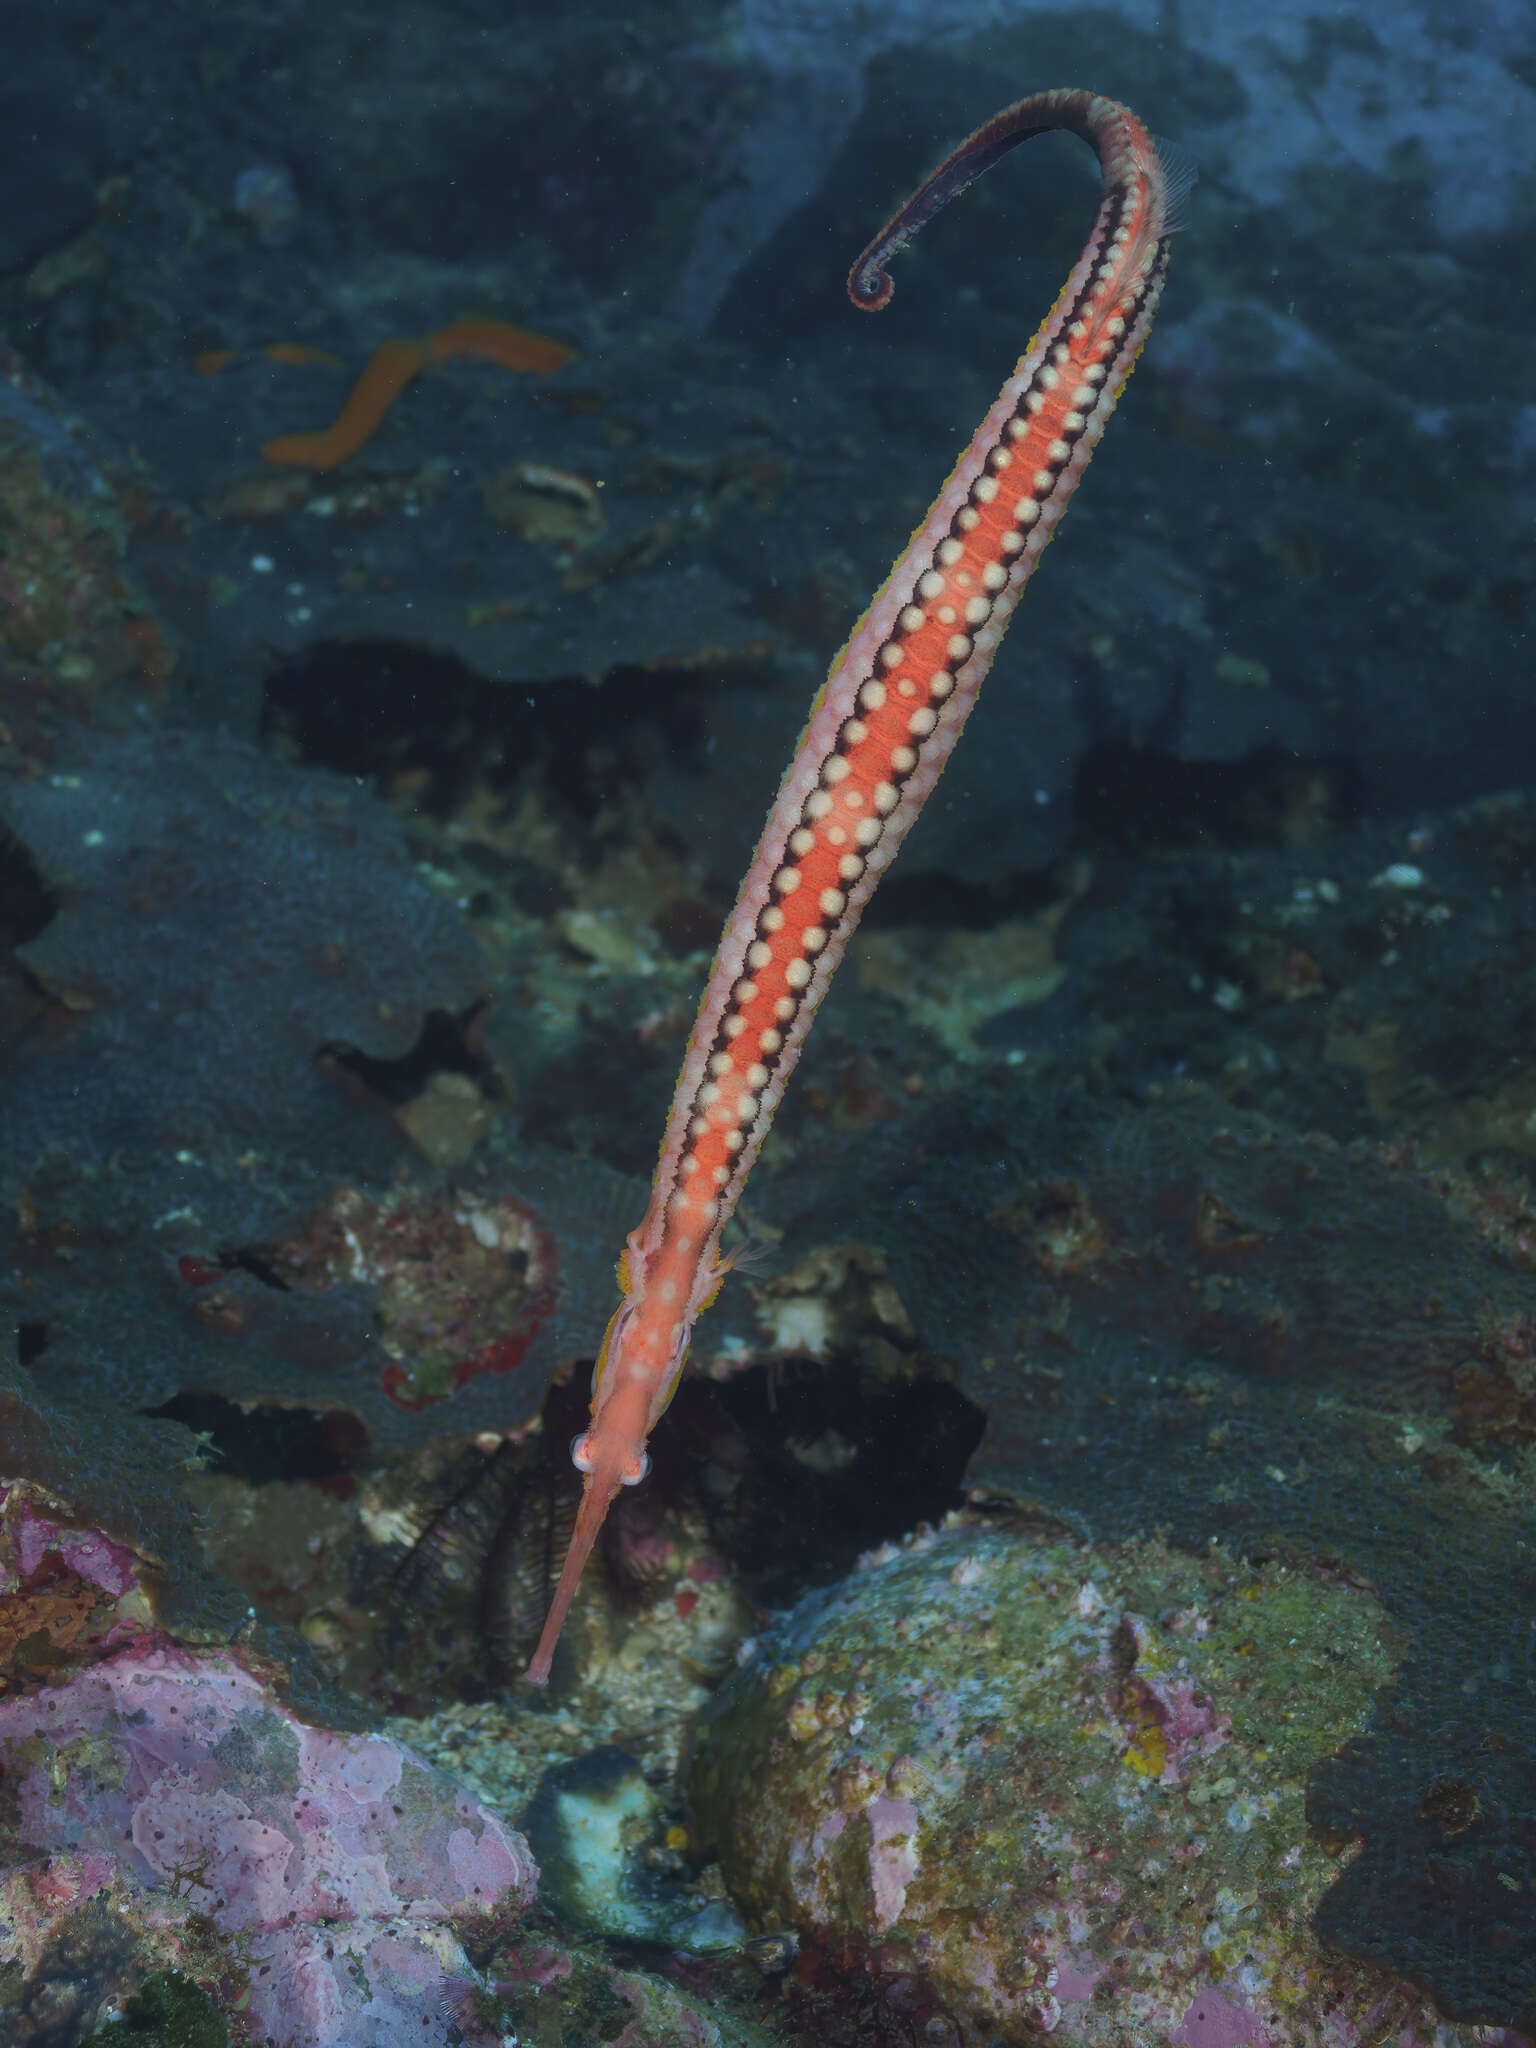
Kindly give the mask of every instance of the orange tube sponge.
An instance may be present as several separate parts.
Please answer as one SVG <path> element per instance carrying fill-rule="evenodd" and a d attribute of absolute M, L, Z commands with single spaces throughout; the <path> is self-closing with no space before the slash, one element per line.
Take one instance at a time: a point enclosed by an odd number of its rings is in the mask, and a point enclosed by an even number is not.
<path fill-rule="evenodd" d="M 498 320 L 470 318 L 454 322 L 421 340 L 397 339 L 381 343 L 349 395 L 340 415 L 327 430 L 284 436 L 268 441 L 261 450 L 266 461 L 329 470 L 348 460 L 371 437 L 402 390 L 420 370 L 460 356 L 493 361 L 505 368 L 524 373 L 550 373 L 572 360 L 575 352 L 562 344 Z"/>
<path fill-rule="evenodd" d="M 308 345 L 284 342 L 275 342 L 265 346 L 261 352 L 271 361 L 289 365 L 323 364 L 337 367 L 342 359 L 328 351 Z"/>
<path fill-rule="evenodd" d="M 327 430 L 278 437 L 265 443 L 261 453 L 268 462 L 296 464 L 323 470 L 334 469 L 355 453 L 373 435 L 398 395 L 424 365 L 424 345 L 417 341 L 398 339 L 381 343 L 353 387 L 339 416 Z"/>
<path fill-rule="evenodd" d="M 456 357 L 472 357 L 493 361 L 510 370 L 525 373 L 547 374 L 558 370 L 574 359 L 575 351 L 563 344 L 499 320 L 484 318 L 467 318 L 447 325 L 426 338 L 425 348 L 434 364 Z"/>

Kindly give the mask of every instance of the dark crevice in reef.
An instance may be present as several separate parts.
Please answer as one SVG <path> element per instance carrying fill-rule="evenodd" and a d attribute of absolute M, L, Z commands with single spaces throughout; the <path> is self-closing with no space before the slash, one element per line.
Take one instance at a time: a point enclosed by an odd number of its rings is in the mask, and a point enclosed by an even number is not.
<path fill-rule="evenodd" d="M 358 1083 L 369 1095 L 393 1107 L 412 1101 L 434 1074 L 457 1073 L 477 1081 L 483 1093 L 494 1096 L 501 1092 L 492 1063 L 480 1046 L 480 1032 L 488 1007 L 479 1003 L 458 1016 L 441 1011 L 429 1011 L 416 1043 L 406 1055 L 395 1060 L 375 1058 L 342 1041 L 333 1041 L 318 1049 L 320 1063 Z"/>
<path fill-rule="evenodd" d="M 1172 753 L 1115 742 L 1085 752 L 1077 769 L 1074 798 L 1075 838 L 1087 852 L 1131 852 L 1157 846 L 1200 846 L 1247 850 L 1257 845 L 1294 846 L 1316 842 L 1360 819 L 1364 797 L 1358 765 L 1341 756 L 1308 756 L 1277 748 L 1260 748 L 1235 761 L 1185 760 Z"/>
<path fill-rule="evenodd" d="M 17 1324 L 17 1363 L 24 1368 L 30 1367 L 48 1349 L 49 1331 L 46 1323 L 37 1321 L 24 1322 Z"/>
<path fill-rule="evenodd" d="M 327 1412 L 284 1408 L 273 1405 L 248 1409 L 217 1396 L 186 1392 L 144 1413 L 153 1419 L 177 1420 L 203 1440 L 213 1469 L 222 1477 L 239 1478 L 255 1486 L 276 1481 L 318 1481 L 343 1477 L 351 1470 L 345 1444 L 338 1437 L 337 1424 L 348 1420 Z"/>
<path fill-rule="evenodd" d="M 0 827 L 0 948 L 8 951 L 38 938 L 50 923 L 58 910 L 58 897 L 44 879 L 27 847 L 17 838 Z"/>
<path fill-rule="evenodd" d="M 872 1382 L 848 1360 L 791 1360 L 745 1370 L 712 1390 L 720 1406 L 752 1449 L 731 1499 L 712 1517 L 714 1538 L 739 1561 L 753 1599 L 768 1605 L 788 1604 L 810 1585 L 827 1583 L 848 1571 L 860 1553 L 885 1541 L 898 1540 L 921 1521 L 935 1523 L 962 1503 L 964 1469 L 983 1432 L 985 1417 L 959 1390 L 931 1376 Z"/>
<path fill-rule="evenodd" d="M 481 677 L 455 657 L 396 641 L 320 642 L 268 676 L 261 730 L 268 743 L 308 763 L 376 781 L 385 794 L 440 818 L 451 814 L 479 783 L 507 791 L 534 773 L 546 797 L 586 821 L 624 789 L 639 785 L 657 751 L 682 763 L 702 761 L 705 746 L 704 703 L 724 685 L 719 670 L 618 667 L 598 677 L 574 676 L 522 687 Z"/>

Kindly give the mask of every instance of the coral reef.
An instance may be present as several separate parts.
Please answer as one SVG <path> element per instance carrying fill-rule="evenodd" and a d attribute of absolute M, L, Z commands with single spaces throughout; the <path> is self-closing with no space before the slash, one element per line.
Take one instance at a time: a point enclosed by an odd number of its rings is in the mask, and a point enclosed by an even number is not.
<path fill-rule="evenodd" d="M 430 1010 L 465 1011 L 480 992 L 475 953 L 434 892 L 413 872 L 396 825 L 365 790 L 279 766 L 248 745 L 213 735 L 144 730 L 131 736 L 79 738 L 45 775 L 11 784 L 3 794 L 4 825 L 27 854 L 55 914 L 17 957 L 50 1006 L 11 1054 L 15 1072 L 4 1103 L 3 1142 L 11 1159 L 32 1161 L 67 1121 L 76 1147 L 243 1151 L 255 1147 L 326 1162 L 336 1140 L 337 1091 L 316 1064 L 319 1054 L 346 1046 L 374 1061 L 400 1061 L 414 1046 Z"/>
<path fill-rule="evenodd" d="M 1532 83 L 1526 14 L 1343 0 L 1176 14 L 1145 4 L 644 0 L 617 10 L 118 5 L 37 9 L 7 55 L 32 142 L 0 174 L 0 551 L 0 915 L 0 1293 L 13 1334 L 0 1368 L 0 1674 L 8 1707 L 73 1687 L 142 1646 L 285 1673 L 269 1727 L 354 1728 L 373 1706 L 443 1709 L 442 1745 L 516 1814 L 544 1769 L 618 1739 L 656 1789 L 749 1616 L 847 1572 L 850 1551 L 976 1494 L 1045 1511 L 1129 1569 L 1154 1534 L 1227 1571 L 1390 1622 L 1398 1667 L 1305 1786 L 1320 1968 L 1412 1981 L 1457 2032 L 1536 2022 L 1536 1795 L 1528 1712 L 1536 1415 L 1532 832 L 1524 775 L 1536 418 L 1509 332 L 1528 308 Z M 751 1228 L 784 1241 L 770 1277 L 733 1277 L 672 1413 L 646 1507 L 623 1521 L 549 1713 L 496 1696 L 562 1539 L 561 1463 L 702 971 L 812 688 L 1018 345 L 1087 199 L 1070 165 L 1046 181 L 1025 246 L 1001 238 L 998 199 L 971 194 L 881 335 L 855 330 L 840 274 L 889 203 L 996 99 L 998 77 L 1118 91 L 1201 160 L 1192 227 L 1101 505 L 1056 544 L 1051 610 L 1017 643 L 824 1020 L 755 1185 Z M 118 1863 L 105 1889 L 62 1852 L 9 1877 L 37 1964 L 0 2025 L 45 2041 L 213 2027 L 242 1953 L 193 1883 L 179 1899 Z M 552 1939 L 503 1942 L 442 2026 L 530 2038 L 748 2040 L 730 1960 L 663 1979 Z M 340 473 L 275 472 L 268 438 L 333 415 L 380 334 L 428 336 L 469 306 L 569 339 L 581 359 L 545 386 L 482 361 L 424 378 Z M 867 1978 L 855 1939 L 808 1943 L 759 2011 L 795 2047 L 960 2039 L 922 1975 Z M 1229 1992 L 1192 2010 L 1181 2047 L 1250 2048 L 1259 2023 Z M 1186 1794 L 1117 1765 L 1129 1812 Z M 870 1846 L 856 1802 L 839 1843 Z"/>
<path fill-rule="evenodd" d="M 64 722 L 88 710 L 98 717 L 120 718 L 127 704 L 164 701 L 176 663 L 176 650 L 126 558 L 131 533 L 151 519 L 151 499 L 142 470 L 110 459 L 98 436 L 9 348 L 0 347 L 0 671 L 0 745 L 21 755 L 40 745 Z"/>
<path fill-rule="evenodd" d="M 1306 1775 L 1366 1723 L 1398 1656 L 1390 1623 L 1370 1594 L 1314 1572 L 1245 1565 L 1217 1548 L 1201 1561 L 1151 1545 L 1092 1547 L 958 1518 L 943 1530 L 876 1553 L 832 1591 L 810 1597 L 763 1636 L 705 1715 L 690 1777 L 700 1827 L 720 1851 L 735 1895 L 770 1924 L 782 1923 L 904 1997 L 915 1983 L 968 2044 L 1049 2038 L 1090 2048 L 1138 2048 L 1158 2040 L 1193 2048 L 1360 2048 L 1389 2036 L 1403 2048 L 1469 2048 L 1481 2031 L 1443 2027 L 1431 2001 L 1381 1970 L 1344 1962 L 1319 1943 L 1310 1916 L 1335 1874 L 1335 1853 L 1308 1829 Z"/>
<path fill-rule="evenodd" d="M 2 1293 L 25 1337 L 22 1357 L 4 1369 L 12 1471 L 51 1488 L 78 1513 L 164 1566 L 162 1621 L 225 1630 L 230 1606 L 197 1563 L 179 1483 L 192 1441 L 154 1415 L 193 1397 L 325 1415 L 335 1458 L 534 1422 L 550 1376 L 594 1342 L 610 1305 L 612 1243 L 633 1198 L 618 1175 L 525 1145 L 510 1162 L 504 1137 L 453 1173 L 421 1161 L 410 1142 L 410 1087 L 427 1088 L 431 1020 L 468 1012 L 483 986 L 481 965 L 453 907 L 413 869 L 399 829 L 373 796 L 334 778 L 286 769 L 239 742 L 150 732 L 77 741 L 55 772 L 6 790 L 11 860 L 32 905 L 5 1009 L 9 1071 L 0 1098 L 8 1197 Z M 142 1452 L 132 1472 L 123 1460 L 124 1436 Z"/>

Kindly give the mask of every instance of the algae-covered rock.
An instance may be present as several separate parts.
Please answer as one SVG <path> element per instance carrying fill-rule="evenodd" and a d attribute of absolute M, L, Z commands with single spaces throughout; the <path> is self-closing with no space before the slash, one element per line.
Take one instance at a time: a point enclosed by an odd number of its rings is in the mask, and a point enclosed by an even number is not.
<path fill-rule="evenodd" d="M 468 1792 L 387 1737 L 336 1734 L 298 1720 L 233 1653 L 199 1654 L 147 1637 L 53 1685 L 0 1701 L 0 2006 L 43 2016 L 59 2008 L 66 1977 L 75 2029 L 14 2037 L 63 2042 L 118 2011 L 150 1972 L 173 1970 L 202 1988 L 217 2015 L 282 2048 L 391 2048 L 408 2040 L 427 2048 L 486 2048 L 503 2037 L 490 2023 L 465 2024 L 451 2008 L 479 1993 L 479 1977 L 468 1957 L 507 1936 L 535 1894 L 537 1873 L 524 1841 Z"/>
<path fill-rule="evenodd" d="M 1362 1727 L 1396 1663 L 1391 1627 L 1367 1591 L 1276 1563 L 1254 1568 L 1215 1548 L 1202 1560 L 1147 1544 L 1092 1549 L 961 1519 L 873 1554 L 843 1584 L 809 1598 L 758 1644 L 709 1712 L 691 1770 L 700 1829 L 719 1851 L 732 1892 L 750 1914 L 791 1925 L 862 1970 L 922 1980 L 973 2044 L 1049 2035 L 1059 2047 L 1140 2048 L 1149 2041 L 1240 2042 L 1247 2048 L 1332 2048 L 1389 2038 L 1407 2048 L 1473 2038 L 1437 2025 L 1430 2001 L 1390 1976 L 1325 1952 L 1310 1929 L 1311 1912 L 1348 1845 L 1313 1839 L 1304 1815 L 1307 1771 Z"/>
<path fill-rule="evenodd" d="M 575 2048 L 607 2042 L 614 2048 L 777 2048 L 775 2037 L 722 2002 L 697 1996 L 662 1976 L 612 1962 L 592 1948 L 536 1940 L 515 1944 L 498 1955 L 488 1983 L 488 2009 L 497 2015 L 503 2048 L 522 2042 L 534 2048 Z"/>
<path fill-rule="evenodd" d="M 618 1941 L 656 1945 L 696 1955 L 731 1954 L 744 1946 L 745 1930 L 730 1904 L 680 1893 L 677 1884 L 649 1876 L 641 1850 L 663 1834 L 662 1801 L 635 1760 L 616 1746 L 606 1745 L 548 1770 L 521 1820 L 522 1830 L 538 1864 L 543 1900 L 573 1926 Z"/>

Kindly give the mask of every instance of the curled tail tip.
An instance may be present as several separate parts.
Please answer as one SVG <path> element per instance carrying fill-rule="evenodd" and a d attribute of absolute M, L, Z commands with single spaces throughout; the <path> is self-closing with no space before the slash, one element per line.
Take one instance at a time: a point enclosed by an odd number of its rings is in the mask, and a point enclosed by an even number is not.
<path fill-rule="evenodd" d="M 847 294 L 853 305 L 866 312 L 877 312 L 884 309 L 893 297 L 894 283 L 884 268 L 871 266 L 864 257 L 852 267 L 847 280 Z"/>

